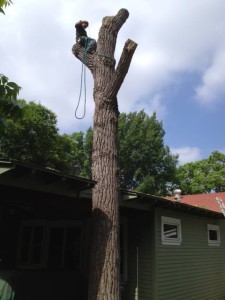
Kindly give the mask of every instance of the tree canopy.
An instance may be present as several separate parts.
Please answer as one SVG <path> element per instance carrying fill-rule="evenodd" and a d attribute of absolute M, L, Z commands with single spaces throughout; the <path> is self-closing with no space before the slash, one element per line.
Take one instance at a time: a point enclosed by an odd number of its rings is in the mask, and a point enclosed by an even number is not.
<path fill-rule="evenodd" d="M 54 137 L 56 137 L 57 132 L 56 125 L 56 118 L 54 114 L 42 106 L 31 102 L 28 105 L 24 100 L 20 100 L 19 103 L 23 109 L 24 113 L 22 117 L 14 121 L 12 118 L 7 118 L 5 124 L 6 122 L 7 131 L 1 137 L 1 153 L 11 158 L 22 160 L 31 161 L 36 164 L 43 165 L 43 162 L 48 160 L 51 156 L 51 147 L 50 146 Z"/>
<path fill-rule="evenodd" d="M 163 124 L 156 119 L 156 114 L 149 116 L 143 111 L 126 114 L 124 113 L 120 115 L 118 135 L 119 139 L 120 173 L 121 187 L 128 189 L 132 189 L 141 192 L 157 195 L 166 195 L 172 184 L 175 175 L 178 156 L 170 153 L 169 147 L 164 145 L 164 137 L 165 133 L 163 129 Z"/>
<path fill-rule="evenodd" d="M 189 194 L 208 193 L 213 191 L 217 192 L 221 192 L 225 191 L 225 154 L 221 153 L 218 151 L 214 151 L 209 157 L 208 159 L 204 159 L 196 162 L 188 163 L 179 167 L 177 170 L 177 183 L 179 187 L 182 191 L 182 194 Z"/>
<path fill-rule="evenodd" d="M 2 134 L 0 138 L 0 155 L 2 156 L 29 162 L 42 166 L 54 168 L 69 174 L 78 175 L 83 171 L 83 133 L 81 132 L 70 135 L 62 134 L 61 136 L 58 132 L 56 115 L 51 111 L 40 104 L 32 102 L 27 103 L 23 100 L 19 100 L 19 104 L 23 110 L 23 115 L 15 120 L 9 116 L 5 120 L 5 125 L 7 129 Z"/>

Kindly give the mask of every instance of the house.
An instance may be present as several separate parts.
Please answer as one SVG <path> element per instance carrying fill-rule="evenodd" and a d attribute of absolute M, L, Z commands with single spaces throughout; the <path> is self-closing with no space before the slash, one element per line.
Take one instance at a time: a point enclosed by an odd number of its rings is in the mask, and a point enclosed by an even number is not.
<path fill-rule="evenodd" d="M 42 168 L 13 160 L 1 159 L 0 164 L 0 234 L 1 238 L 0 249 L 0 300 L 7 300 L 13 299 L 20 300 L 58 300 L 87 299 L 88 277 L 88 264 L 90 240 L 91 192 L 95 185 L 94 181 L 67 175 L 52 169 Z M 123 300 L 195 300 L 200 299 L 209 300 L 216 299 L 225 300 L 225 219 L 222 208 L 225 201 L 225 193 L 210 195 L 186 198 L 181 196 L 175 198 L 162 198 L 135 192 L 121 190 L 120 209 L 121 273 L 121 291 Z"/>

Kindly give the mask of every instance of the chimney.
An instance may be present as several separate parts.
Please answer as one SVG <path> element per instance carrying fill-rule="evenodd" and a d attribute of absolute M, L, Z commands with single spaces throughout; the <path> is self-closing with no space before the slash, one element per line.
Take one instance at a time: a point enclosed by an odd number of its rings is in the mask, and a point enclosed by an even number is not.
<path fill-rule="evenodd" d="M 181 197 L 181 190 L 180 189 L 176 189 L 173 191 L 174 195 L 174 199 L 175 201 L 179 201 Z"/>

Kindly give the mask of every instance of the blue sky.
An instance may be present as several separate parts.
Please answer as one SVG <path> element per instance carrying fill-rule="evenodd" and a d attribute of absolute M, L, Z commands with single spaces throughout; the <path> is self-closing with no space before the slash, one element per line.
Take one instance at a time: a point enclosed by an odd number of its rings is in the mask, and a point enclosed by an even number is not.
<path fill-rule="evenodd" d="M 181 0 L 141 0 L 137 1 L 125 0 L 94 0 L 90 1 L 64 0 L 45 0 L 44 4 L 40 4 L 40 0 L 15 0 L 11 6 L 6 8 L 6 16 L 0 15 L 0 34 L 1 38 L 0 55 L 0 72 L 19 84 L 22 88 L 19 96 L 27 101 L 35 101 L 52 110 L 57 116 L 60 133 L 69 133 L 86 130 L 93 122 L 94 104 L 92 95 L 93 85 L 93 78 L 87 69 L 87 105 L 85 119 L 77 120 L 74 115 L 79 97 L 81 70 L 81 63 L 72 54 L 71 49 L 75 41 L 75 32 L 74 23 L 81 19 L 89 20 L 88 34 L 93 38 L 98 39 L 98 33 L 103 17 L 115 15 L 121 7 L 129 10 L 130 16 L 119 32 L 115 56 L 117 62 L 119 60 L 124 44 L 128 38 L 139 44 L 133 57 L 129 71 L 118 94 L 119 110 L 126 113 L 143 110 L 150 115 L 155 111 L 159 121 L 162 121 L 165 132 L 164 144 L 169 146 L 172 152 L 180 155 L 180 164 L 206 158 L 215 150 L 225 153 L 225 120 L 224 116 L 225 108 L 225 20 L 224 16 L 225 8 L 225 0 Z"/>

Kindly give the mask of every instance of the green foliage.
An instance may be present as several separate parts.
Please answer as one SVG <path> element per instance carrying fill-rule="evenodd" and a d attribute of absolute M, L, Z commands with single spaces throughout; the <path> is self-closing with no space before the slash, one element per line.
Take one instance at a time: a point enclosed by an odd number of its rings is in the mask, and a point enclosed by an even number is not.
<path fill-rule="evenodd" d="M 118 135 L 119 143 L 120 165 L 120 173 L 121 187 L 151 194 L 158 195 L 166 195 L 168 189 L 172 184 L 175 174 L 178 157 L 171 154 L 169 148 L 165 146 L 163 140 L 165 132 L 164 132 L 162 123 L 157 121 L 155 112 L 150 118 L 143 110 L 138 113 L 120 114 Z"/>
<path fill-rule="evenodd" d="M 6 120 L 7 129 L 0 137 L 0 156 L 11 158 L 36 164 L 40 166 L 53 168 L 71 175 L 79 175 L 84 169 L 84 158 L 83 133 L 81 132 L 70 135 L 59 135 L 58 130 L 56 126 L 57 122 L 56 115 L 45 107 L 39 104 L 33 102 L 27 103 L 23 100 L 20 100 L 19 103 L 23 110 L 23 114 L 21 118 L 14 120 L 9 116 Z"/>
<path fill-rule="evenodd" d="M 83 143 L 83 164 L 83 170 L 81 170 L 80 175 L 80 176 L 85 177 L 91 179 L 91 174 L 92 156 L 92 151 L 93 131 L 91 127 L 87 130 Z"/>
<path fill-rule="evenodd" d="M 58 135 L 56 143 L 56 147 L 54 153 L 54 157 L 52 158 L 54 163 L 54 167 L 59 170 L 71 175 L 81 176 L 81 174 L 84 168 L 84 159 L 83 140 L 83 136 L 84 136 L 83 132 L 77 132 L 79 133 L 74 133 L 71 135 L 64 134 L 62 135 Z"/>
<path fill-rule="evenodd" d="M 182 191 L 182 194 L 192 194 L 207 193 L 213 191 L 217 192 L 221 192 L 225 191 L 225 155 L 215 150 L 209 157 L 208 159 L 204 159 L 196 162 L 190 163 L 180 166 L 177 170 L 177 182 L 179 187 Z"/>
<path fill-rule="evenodd" d="M 21 117 L 22 112 L 21 107 L 18 102 L 17 97 L 21 88 L 14 82 L 10 82 L 7 77 L 1 74 L 0 77 L 0 133 L 1 133 L 5 130 L 6 130 L 5 118 L 9 117 L 14 119 L 18 117 Z"/>
<path fill-rule="evenodd" d="M 5 8 L 11 4 L 12 4 L 12 1 L 10 0 L 0 0 L 0 13 L 6 14 L 5 13 L 3 9 L 3 6 Z"/>
<path fill-rule="evenodd" d="M 23 116 L 15 120 L 12 119 L 11 116 L 6 119 L 7 131 L 2 135 L 1 140 L 1 152 L 6 156 L 11 158 L 33 162 L 39 165 L 43 165 L 44 162 L 51 161 L 51 157 L 52 147 L 50 147 L 57 134 L 56 123 L 56 118 L 54 114 L 50 111 L 38 104 L 31 102 L 28 105 L 25 101 L 21 100 L 18 102 L 23 109 Z"/>
<path fill-rule="evenodd" d="M 3 98 L 13 98 L 13 99 L 17 98 L 18 95 L 21 88 L 15 83 L 13 82 L 9 82 L 8 78 L 2 74 L 0 76 L 0 97 Z"/>

